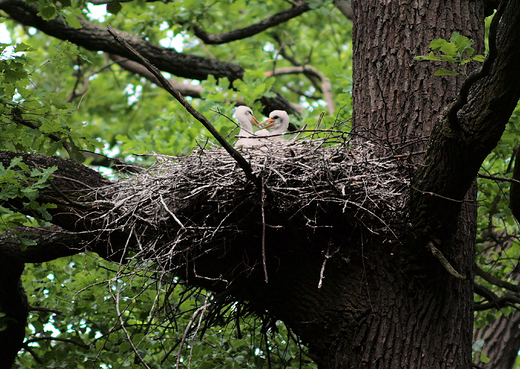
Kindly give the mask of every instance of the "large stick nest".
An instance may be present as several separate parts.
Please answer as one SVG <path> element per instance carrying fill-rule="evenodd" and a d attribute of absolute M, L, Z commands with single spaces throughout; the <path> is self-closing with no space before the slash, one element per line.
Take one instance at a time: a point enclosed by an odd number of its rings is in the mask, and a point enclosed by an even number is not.
<path fill-rule="evenodd" d="M 405 208 L 409 184 L 407 169 L 403 162 L 392 157 L 378 158 L 370 145 L 357 146 L 344 140 L 333 143 L 328 139 L 315 140 L 305 140 L 241 151 L 263 184 L 260 189 L 249 181 L 234 159 L 220 148 L 200 149 L 187 156 L 179 157 L 156 156 L 157 162 L 149 170 L 105 189 L 104 196 L 112 199 L 114 205 L 107 219 L 106 229 L 123 230 L 134 242 L 133 252 L 137 253 L 140 260 L 152 260 L 166 270 L 181 268 L 202 255 L 216 250 L 222 256 L 239 243 L 246 249 L 252 244 L 262 245 L 265 253 L 276 240 L 287 240 L 289 234 L 301 244 L 316 245 L 340 229 L 343 238 L 358 230 L 395 240 L 399 228 L 406 220 Z M 278 238 L 270 237 L 271 232 L 279 234 Z M 193 272 L 197 277 L 197 271 L 186 271 L 185 276 Z M 224 278 L 219 274 L 207 278 Z"/>

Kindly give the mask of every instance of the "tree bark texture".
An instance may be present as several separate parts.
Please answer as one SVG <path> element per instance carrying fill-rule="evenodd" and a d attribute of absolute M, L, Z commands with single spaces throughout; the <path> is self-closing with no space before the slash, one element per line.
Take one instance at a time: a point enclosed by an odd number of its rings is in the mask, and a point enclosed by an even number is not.
<path fill-rule="evenodd" d="M 457 94 L 465 76 L 456 76 L 438 77 L 433 75 L 436 69 L 449 66 L 438 63 L 418 61 L 414 58 L 421 55 L 428 55 L 430 42 L 438 38 L 449 39 L 454 31 L 475 40 L 476 53 L 484 54 L 483 41 L 484 34 L 483 19 L 484 11 L 482 1 L 438 0 L 429 1 L 421 0 L 410 0 L 402 1 L 385 0 L 381 1 L 353 1 L 355 15 L 353 65 L 354 72 L 353 101 L 354 106 L 353 127 L 365 139 L 381 143 L 386 152 L 394 154 L 408 153 L 417 155 L 423 152 L 427 140 L 441 113 Z M 465 73 L 480 67 L 473 63 Z"/>
<path fill-rule="evenodd" d="M 414 57 L 429 54 L 429 43 L 436 38 L 448 38 L 456 31 L 473 39 L 478 53 L 483 53 L 484 7 L 482 2 L 450 1 L 411 1 L 399 2 L 391 1 L 353 1 L 355 19 L 353 64 L 354 68 L 353 102 L 354 106 L 353 127 L 363 140 L 375 141 L 381 145 L 381 154 L 407 155 L 411 162 L 420 163 L 432 130 L 443 121 L 443 113 L 456 96 L 465 77 L 437 77 L 432 74 L 441 64 L 418 62 Z M 468 192 L 465 203 L 464 197 L 471 184 L 470 180 L 451 214 L 450 227 L 437 234 L 431 232 L 431 227 L 424 231 L 432 238 L 418 238 L 415 227 L 407 231 L 407 239 L 395 252 L 400 271 L 410 272 L 418 279 L 415 287 L 405 283 L 414 278 L 395 278 L 399 273 L 386 271 L 394 276 L 394 283 L 383 287 L 380 300 L 371 298 L 371 306 L 375 307 L 386 299 L 382 296 L 396 296 L 397 303 L 394 310 L 379 306 L 375 309 L 366 329 L 379 333 L 367 337 L 362 347 L 383 347 L 380 336 L 393 337 L 390 342 L 399 342 L 399 337 L 403 337 L 399 347 L 400 355 L 395 353 L 384 360 L 391 367 L 466 368 L 471 367 L 472 295 L 472 272 L 476 227 L 475 188 Z M 448 274 L 431 255 L 427 244 L 437 237 L 441 238 L 442 251 L 453 266 L 468 279 L 461 281 Z M 378 362 L 378 355 L 367 355 L 358 363 L 359 367 L 385 367 Z M 444 206 L 432 190 L 433 207 L 441 213 Z M 410 208 L 412 225 L 417 212 L 413 201 Z M 412 197 L 422 197 L 426 192 L 417 195 L 412 181 Z M 394 326 L 384 320 L 392 321 L 404 319 Z M 410 328 L 410 332 L 402 331 L 402 326 Z M 380 275 L 379 281 L 389 279 Z M 480 66 L 471 66 L 467 72 Z M 414 329 L 421 333 L 415 336 Z"/>

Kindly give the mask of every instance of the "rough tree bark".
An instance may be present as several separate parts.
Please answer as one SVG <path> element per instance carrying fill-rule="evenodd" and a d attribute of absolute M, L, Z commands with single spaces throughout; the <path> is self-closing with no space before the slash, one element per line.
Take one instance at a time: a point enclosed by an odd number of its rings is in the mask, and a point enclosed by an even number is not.
<path fill-rule="evenodd" d="M 475 225 L 475 204 L 464 200 L 482 161 L 497 142 L 520 94 L 520 72 L 517 67 L 520 60 L 520 3 L 509 0 L 499 29 L 498 52 L 489 72 L 475 84 L 459 115 L 461 127 L 450 126 L 444 112 L 462 84 L 462 78 L 433 79 L 431 68 L 414 61 L 414 56 L 426 54 L 429 42 L 434 38 L 447 37 L 454 31 L 471 36 L 482 49 L 484 2 L 459 0 L 406 1 L 357 0 L 353 2 L 355 24 L 354 43 L 354 128 L 367 139 L 383 146 L 382 154 L 415 154 L 423 150 L 427 138 L 429 143 L 422 161 L 413 160 L 417 165 L 409 207 L 409 217 L 399 237 L 390 240 L 384 235 L 365 234 L 362 228 L 354 228 L 347 234 L 341 218 L 327 219 L 333 228 L 313 230 L 312 242 L 298 231 L 302 228 L 281 217 L 266 203 L 266 217 L 270 225 L 285 221 L 284 227 L 266 229 L 269 278 L 267 285 L 260 267 L 248 274 L 234 270 L 243 263 L 245 252 L 250 260 L 261 260 L 258 252 L 243 250 L 243 245 L 260 244 L 255 234 L 241 235 L 224 254 L 201 253 L 193 266 L 180 275 L 191 283 L 248 301 L 260 311 L 265 311 L 282 320 L 303 339 L 320 368 L 471 368 L 472 310 L 472 272 Z M 128 242 L 128 236 L 115 234 L 105 235 L 94 218 L 77 218 L 93 210 L 103 212 L 110 209 L 88 209 L 88 199 L 77 200 L 86 188 L 91 190 L 106 184 L 101 178 L 85 169 L 83 182 L 73 181 L 67 172 L 81 170 L 81 165 L 57 158 L 51 160 L 60 167 L 53 180 L 55 184 L 42 193 L 43 200 L 60 204 L 52 222 L 66 231 L 68 238 L 62 241 L 73 246 L 68 252 L 78 252 L 84 247 L 103 254 L 106 258 L 120 260 L 119 250 Z M 449 274 L 428 248 L 432 245 L 438 247 L 450 262 L 466 279 L 460 280 Z M 12 253 L 1 247 L 2 259 L 29 263 L 36 258 L 33 248 Z M 324 256 L 330 249 L 340 254 L 327 265 L 325 284 L 317 288 Z M 13 278 L 5 278 L 4 282 L 18 291 L 18 304 L 24 303 L 15 273 Z M 231 287 L 220 279 L 200 278 L 195 270 L 205 276 L 230 276 Z M 0 334 L 0 354 L 13 355 L 4 347 L 6 337 Z M 15 153 L 1 153 L 0 161 L 8 164 Z M 25 316 L 13 316 L 19 333 Z M 23 160 L 28 163 L 35 160 L 50 160 L 28 155 Z M 37 247 L 45 246 L 45 237 L 33 233 L 42 240 Z M 1 306 L 7 314 L 13 306 Z"/>

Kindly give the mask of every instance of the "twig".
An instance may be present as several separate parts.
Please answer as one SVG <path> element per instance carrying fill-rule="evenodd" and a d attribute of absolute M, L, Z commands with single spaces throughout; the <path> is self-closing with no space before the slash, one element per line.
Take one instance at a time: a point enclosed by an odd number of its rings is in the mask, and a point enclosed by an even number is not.
<path fill-rule="evenodd" d="M 198 315 L 200 314 L 204 314 L 204 311 L 207 309 L 208 305 L 207 300 L 206 298 L 205 304 L 197 309 L 193 314 L 190 320 L 187 325 L 181 340 L 178 351 L 177 356 L 176 368 L 178 369 L 180 364 L 181 355 L 182 349 L 186 340 L 188 334 L 191 328 L 193 323 Z"/>
<path fill-rule="evenodd" d="M 466 280 L 467 278 L 468 277 L 462 275 L 456 271 L 446 258 L 439 249 L 438 249 L 434 246 L 432 241 L 430 241 L 427 246 L 435 257 L 438 258 L 441 263 L 448 272 L 450 274 L 456 278 L 460 280 Z"/>
<path fill-rule="evenodd" d="M 165 209 L 180 226 L 181 228 L 185 230 L 186 229 L 185 227 L 175 214 L 169 209 L 164 200 L 162 196 L 162 194 L 160 194 L 160 198 L 161 202 Z"/>
<path fill-rule="evenodd" d="M 209 34 L 196 25 L 193 25 L 194 34 L 207 44 L 222 44 L 250 37 L 272 27 L 296 17 L 311 9 L 307 3 L 303 1 L 299 1 L 292 7 L 282 11 L 253 25 L 227 32 L 218 34 Z"/>
<path fill-rule="evenodd" d="M 202 114 L 195 109 L 170 83 L 161 73 L 158 69 L 139 53 L 122 38 L 117 33 L 109 24 L 107 27 L 108 31 L 121 45 L 124 48 L 140 61 L 156 77 L 167 91 L 180 102 L 183 107 L 194 117 L 201 122 L 204 126 L 222 146 L 237 162 L 244 172 L 247 178 L 253 182 L 258 187 L 262 186 L 260 180 L 253 174 L 251 166 L 248 163 L 239 152 L 232 147 Z"/>
<path fill-rule="evenodd" d="M 125 333 L 127 340 L 130 344 L 139 361 L 148 369 L 151 369 L 144 360 L 139 353 L 133 342 L 131 337 L 129 333 L 126 328 L 120 308 L 119 302 L 120 300 L 119 296 L 120 288 L 118 287 L 116 289 L 117 291 L 117 295 L 112 294 L 115 300 L 116 306 L 116 310 L 121 326 L 121 327 Z"/>
<path fill-rule="evenodd" d="M 263 180 L 262 179 L 261 196 L 261 204 L 262 226 L 262 257 L 264 273 L 265 281 L 267 285 L 268 281 L 268 276 L 266 262 L 265 240 L 266 227 L 265 216 L 265 211 L 264 207 L 265 207 L 264 185 Z"/>
<path fill-rule="evenodd" d="M 330 242 L 329 245 L 325 254 L 324 259 L 320 272 L 320 277 L 318 285 L 318 289 L 320 289 L 322 287 L 322 283 L 324 278 L 324 273 L 326 264 L 329 258 L 330 258 L 339 250 L 334 251 L 331 255 L 330 250 Z"/>

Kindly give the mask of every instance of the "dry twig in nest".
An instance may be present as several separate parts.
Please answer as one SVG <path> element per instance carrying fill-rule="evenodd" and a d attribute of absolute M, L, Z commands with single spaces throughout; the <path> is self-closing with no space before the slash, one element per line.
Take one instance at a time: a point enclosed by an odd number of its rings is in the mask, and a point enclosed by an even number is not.
<path fill-rule="evenodd" d="M 185 157 L 171 157 L 156 155 L 157 163 L 147 171 L 105 189 L 104 197 L 112 198 L 113 207 L 106 219 L 106 229 L 117 229 L 136 239 L 136 246 L 133 250 L 141 261 L 154 261 L 163 271 L 180 270 L 204 254 L 218 250 L 223 253 L 241 237 L 250 240 L 259 239 L 264 259 L 249 267 L 262 264 L 267 282 L 267 273 L 265 253 L 272 249 L 266 242 L 265 233 L 274 230 L 283 231 L 295 227 L 309 239 L 320 230 L 332 229 L 340 220 L 329 215 L 335 211 L 343 224 L 357 224 L 373 234 L 386 234 L 395 240 L 397 236 L 393 229 L 396 223 L 405 223 L 404 206 L 407 200 L 409 182 L 402 163 L 394 159 L 374 157 L 370 146 L 350 147 L 343 137 L 344 133 L 339 132 L 324 139 L 302 140 L 281 145 L 273 145 L 258 149 L 244 150 L 242 154 L 251 167 L 254 175 L 262 180 L 263 192 L 250 183 L 236 161 L 219 148 L 201 149 Z M 199 275 L 193 265 L 183 275 L 230 283 L 231 275 Z"/>

